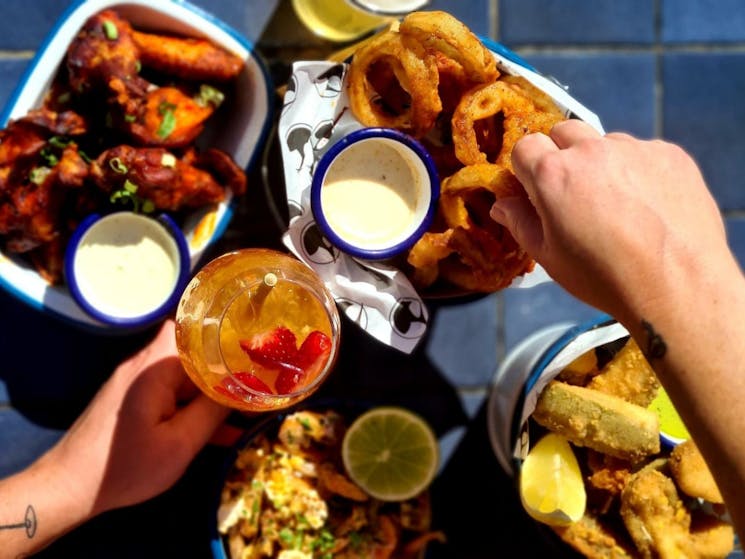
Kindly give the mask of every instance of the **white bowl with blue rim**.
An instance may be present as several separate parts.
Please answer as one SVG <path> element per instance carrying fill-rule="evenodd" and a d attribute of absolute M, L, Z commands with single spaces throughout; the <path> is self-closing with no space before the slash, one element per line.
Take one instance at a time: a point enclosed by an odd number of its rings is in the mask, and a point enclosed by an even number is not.
<path fill-rule="evenodd" d="M 66 249 L 64 264 L 65 279 L 73 299 L 92 318 L 113 328 L 135 330 L 147 327 L 166 318 L 175 308 L 191 276 L 190 256 L 185 236 L 176 223 L 166 213 L 154 217 L 129 211 L 120 211 L 104 215 L 93 214 L 84 219 L 73 233 Z"/>
<path fill-rule="evenodd" d="M 356 130 L 342 137 L 327 149 L 314 169 L 310 193 L 312 212 L 318 226 L 331 243 L 346 253 L 358 258 L 376 260 L 392 258 L 409 249 L 428 229 L 434 217 L 439 197 L 440 184 L 434 161 L 424 146 L 412 137 L 395 129 L 372 127 Z"/>
<path fill-rule="evenodd" d="M 65 56 L 68 45 L 89 17 L 105 9 L 115 9 L 136 28 L 153 32 L 181 34 L 207 38 L 244 59 L 244 68 L 234 84 L 234 90 L 225 95 L 231 108 L 226 118 L 209 122 L 199 139 L 200 145 L 216 147 L 231 155 L 240 168 L 247 169 L 258 157 L 258 148 L 268 136 L 274 96 L 271 81 L 265 68 L 254 52 L 254 45 L 234 29 L 216 17 L 184 0 L 78 0 L 70 5 L 47 35 L 0 115 L 0 128 L 6 127 L 10 120 L 21 118 L 30 110 L 40 106 Z M 11 254 L 0 252 L 0 286 L 20 300 L 34 308 L 85 329 L 103 333 L 112 330 L 112 326 L 94 318 L 77 303 L 66 286 L 52 286 L 26 261 Z M 195 211 L 185 216 L 180 226 L 186 239 L 192 269 L 196 266 L 206 249 L 223 235 L 232 217 L 235 200 L 228 190 L 226 199 L 222 203 Z"/>

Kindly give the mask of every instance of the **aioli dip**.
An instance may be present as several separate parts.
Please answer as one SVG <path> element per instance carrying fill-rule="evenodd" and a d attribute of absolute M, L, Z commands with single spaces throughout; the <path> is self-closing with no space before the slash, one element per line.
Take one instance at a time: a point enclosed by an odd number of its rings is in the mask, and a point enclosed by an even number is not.
<path fill-rule="evenodd" d="M 356 142 L 341 151 L 328 168 L 321 190 L 321 205 L 328 224 L 338 236 L 347 242 L 360 248 L 373 249 L 386 248 L 403 240 L 414 231 L 421 221 L 430 198 L 422 195 L 429 190 L 429 180 L 426 170 L 420 160 L 404 146 L 395 141 L 383 138 L 375 138 Z"/>
<path fill-rule="evenodd" d="M 176 286 L 179 272 L 179 251 L 176 242 L 166 228 L 153 218 L 127 212 L 120 212 L 105 217 L 94 223 L 84 234 L 77 248 L 74 259 L 74 273 L 79 290 L 88 303 L 100 312 L 114 317 L 127 318 L 142 316 L 157 309 L 166 302 Z"/>

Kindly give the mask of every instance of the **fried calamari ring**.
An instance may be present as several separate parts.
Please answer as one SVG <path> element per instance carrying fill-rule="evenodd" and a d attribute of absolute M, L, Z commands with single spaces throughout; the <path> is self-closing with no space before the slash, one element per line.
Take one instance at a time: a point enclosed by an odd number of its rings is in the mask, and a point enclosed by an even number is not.
<path fill-rule="evenodd" d="M 448 243 L 457 252 L 440 263 L 439 269 L 441 277 L 452 284 L 471 292 L 490 293 L 508 287 L 515 278 L 533 270 L 535 263 L 519 246 L 511 235 L 505 229 L 503 238 L 499 239 L 489 235 L 487 231 L 478 228 L 470 230 L 456 228 Z"/>
<path fill-rule="evenodd" d="M 463 68 L 470 80 L 475 83 L 482 83 L 493 81 L 499 74 L 494 56 L 481 42 L 477 36 L 464 24 L 446 12 L 440 11 L 421 11 L 408 14 L 400 23 L 399 30 L 401 34 L 411 36 L 429 50 L 438 51 L 459 63 Z"/>
<path fill-rule="evenodd" d="M 422 137 L 433 127 L 442 107 L 438 92 L 439 77 L 434 56 L 427 53 L 422 45 L 413 40 L 405 40 L 400 33 L 389 30 L 373 38 L 362 46 L 354 55 L 348 71 L 350 106 L 355 117 L 364 125 L 394 128 L 405 131 L 416 137 Z M 402 114 L 389 114 L 383 107 L 376 105 L 375 98 L 381 94 L 375 90 L 368 74 L 374 66 L 381 63 L 387 64 L 403 90 L 410 95 L 410 106 Z"/>
<path fill-rule="evenodd" d="M 504 74 L 500 76 L 500 80 L 508 84 L 514 89 L 531 100 L 539 112 L 551 113 L 563 118 L 563 113 L 550 96 L 522 76 Z"/>
<path fill-rule="evenodd" d="M 500 165 L 484 163 L 464 167 L 443 181 L 441 185 L 440 202 L 439 208 L 446 224 L 449 228 L 462 227 L 469 229 L 482 226 L 498 226 L 488 216 L 489 211 L 496 198 L 510 196 L 516 196 L 521 193 L 522 187 L 512 172 Z"/>
<path fill-rule="evenodd" d="M 447 227 L 444 232 L 428 233 L 414 245 L 408 256 L 408 262 L 413 268 L 410 278 L 417 288 L 429 287 L 439 278 L 467 291 L 488 293 L 507 287 L 516 277 L 532 270 L 535 264 L 532 258 L 523 251 L 508 231 L 489 217 L 489 211 L 496 198 L 521 194 L 522 187 L 510 170 L 496 164 L 478 164 L 465 167 L 443 181 L 441 191 L 439 210 Z"/>
<path fill-rule="evenodd" d="M 407 259 L 413 270 L 410 275 L 410 279 L 415 286 L 421 289 L 431 286 L 437 279 L 439 275 L 439 262 L 452 254 L 455 249 L 450 246 L 449 242 L 454 230 L 450 229 L 443 232 L 426 232 L 410 250 Z"/>
<path fill-rule="evenodd" d="M 464 94 L 456 108 L 451 119 L 452 133 L 456 157 L 465 165 L 470 165 L 487 162 L 487 156 L 480 148 L 475 128 L 475 122 L 493 117 L 501 112 L 504 116 L 505 127 L 513 114 L 535 112 L 535 107 L 530 100 L 502 81 L 498 81 L 473 88 Z M 500 154 L 507 152 L 511 153 L 512 145 L 503 141 Z"/>
<path fill-rule="evenodd" d="M 548 134 L 555 124 L 566 119 L 561 113 L 547 112 L 528 111 L 513 113 L 509 118 L 505 119 L 503 136 L 502 147 L 496 159 L 495 163 L 512 170 L 511 153 L 514 146 L 522 137 L 528 134 L 538 132 Z"/>

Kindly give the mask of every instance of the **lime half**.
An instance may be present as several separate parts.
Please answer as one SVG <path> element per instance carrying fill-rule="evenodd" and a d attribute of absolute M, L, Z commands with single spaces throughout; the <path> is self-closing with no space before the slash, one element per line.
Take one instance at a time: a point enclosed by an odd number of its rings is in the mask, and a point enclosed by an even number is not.
<path fill-rule="evenodd" d="M 347 472 L 351 479 L 371 496 L 384 501 L 399 501 L 408 499 L 417 495 L 427 488 L 435 476 L 439 461 L 439 451 L 436 437 L 430 426 L 421 417 L 406 409 L 397 407 L 376 407 L 362 414 L 351 424 L 344 437 L 342 445 L 342 459 Z"/>
<path fill-rule="evenodd" d="M 548 433 L 530 450 L 522 465 L 519 488 L 521 500 L 526 512 L 534 519 L 550 525 L 567 525 L 577 521 L 584 515 L 586 504 L 586 492 L 581 471 L 572 448 L 565 438 L 555 433 Z"/>

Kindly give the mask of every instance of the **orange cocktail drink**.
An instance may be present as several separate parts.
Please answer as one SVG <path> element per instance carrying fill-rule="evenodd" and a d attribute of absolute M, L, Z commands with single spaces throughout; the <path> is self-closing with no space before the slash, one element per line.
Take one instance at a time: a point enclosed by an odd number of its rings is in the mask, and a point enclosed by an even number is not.
<path fill-rule="evenodd" d="M 210 262 L 196 274 L 182 295 L 176 315 L 176 340 L 181 360 L 188 375 L 205 394 L 222 404 L 246 412 L 261 412 L 285 408 L 307 398 L 318 389 L 333 367 L 338 351 L 340 335 L 340 322 L 336 304 L 318 276 L 306 265 L 290 255 L 267 249 L 244 249 L 223 255 Z"/>

